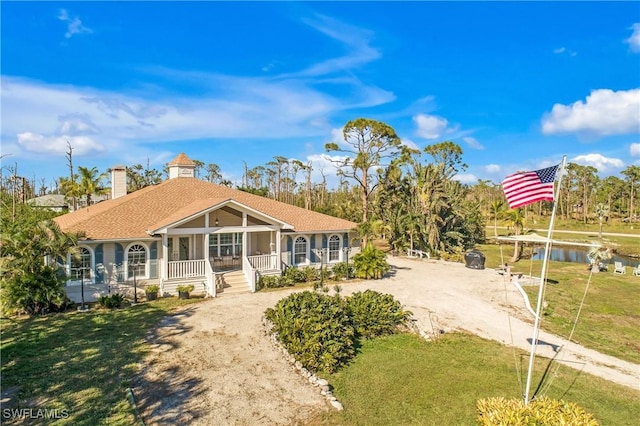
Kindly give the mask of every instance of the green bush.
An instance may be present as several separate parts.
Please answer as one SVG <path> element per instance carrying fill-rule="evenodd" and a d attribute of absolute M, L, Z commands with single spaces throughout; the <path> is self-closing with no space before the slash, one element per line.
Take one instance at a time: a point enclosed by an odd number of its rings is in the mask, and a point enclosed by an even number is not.
<path fill-rule="evenodd" d="M 307 277 L 304 271 L 296 267 L 290 267 L 285 270 L 283 277 L 286 285 L 294 285 L 295 283 L 299 283 L 306 282 Z"/>
<path fill-rule="evenodd" d="M 476 404 L 479 414 L 477 421 L 479 426 L 508 426 L 512 425 L 535 426 L 567 425 L 578 426 L 595 426 L 599 425 L 598 421 L 589 413 L 574 403 L 542 397 L 525 405 L 523 399 L 507 399 L 499 397 L 479 399 Z"/>
<path fill-rule="evenodd" d="M 269 275 L 265 276 L 261 276 L 258 282 L 258 289 L 269 288 L 276 288 L 283 287 L 284 283 L 280 276 L 274 275 Z"/>
<path fill-rule="evenodd" d="M 146 293 L 158 293 L 160 289 L 159 285 L 155 284 L 153 284 L 146 287 L 145 290 Z"/>
<path fill-rule="evenodd" d="M 400 303 L 389 294 L 384 294 L 371 290 L 367 290 L 364 292 L 358 292 L 347 298 L 347 305 L 349 314 L 358 337 L 369 338 L 385 335 L 392 334 L 397 330 L 398 326 L 403 324 L 409 319 L 411 312 L 403 310 Z"/>
<path fill-rule="evenodd" d="M 355 354 L 355 333 L 350 321 L 345 302 L 338 296 L 331 296 L 309 291 L 294 294 L 280 300 L 274 308 L 267 309 L 266 316 L 274 325 L 273 331 L 277 333 L 281 343 L 291 354 L 307 368 L 313 371 L 334 372 L 347 363 Z"/>
<path fill-rule="evenodd" d="M 0 299 L 4 309 L 8 312 L 23 312 L 29 315 L 42 315 L 54 312 L 60 312 L 65 310 L 73 304 L 66 296 L 63 284 L 65 280 L 64 276 L 61 276 L 56 268 L 44 266 L 38 268 L 37 272 L 27 271 L 17 273 L 9 278 L 3 277 L 0 281 Z"/>
<path fill-rule="evenodd" d="M 331 296 L 323 293 L 307 291 L 300 293 L 295 293 L 280 300 L 274 308 L 267 309 L 265 315 L 274 325 L 273 331 L 277 333 L 281 343 L 291 354 L 307 368 L 314 371 L 335 372 L 353 357 L 360 338 L 369 338 L 394 333 L 399 325 L 405 322 L 412 313 L 402 310 L 400 304 L 389 295 L 368 290 L 363 293 L 356 293 L 351 297 L 343 298 L 338 294 Z"/>
<path fill-rule="evenodd" d="M 353 264 L 348 264 L 345 262 L 341 262 L 336 264 L 332 266 L 333 279 L 338 280 L 345 278 L 347 278 L 347 272 L 349 277 L 355 277 Z"/>
<path fill-rule="evenodd" d="M 353 263 L 356 277 L 367 279 L 380 279 L 386 272 L 390 270 L 390 266 L 386 260 L 386 254 L 381 250 L 376 248 L 369 242 L 364 249 L 353 257 Z"/>
<path fill-rule="evenodd" d="M 123 305 L 126 299 L 120 294 L 116 293 L 111 295 L 103 295 L 98 298 L 98 302 L 100 306 L 110 309 L 119 308 Z"/>
<path fill-rule="evenodd" d="M 302 269 L 302 271 L 305 277 L 305 282 L 312 282 L 316 281 L 320 279 L 320 275 L 319 270 L 314 267 L 310 266 L 307 266 Z"/>

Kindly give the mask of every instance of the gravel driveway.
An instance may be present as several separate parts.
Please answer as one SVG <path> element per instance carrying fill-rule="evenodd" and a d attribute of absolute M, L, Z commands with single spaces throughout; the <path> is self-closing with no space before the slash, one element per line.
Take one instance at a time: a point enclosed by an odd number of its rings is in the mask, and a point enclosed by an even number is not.
<path fill-rule="evenodd" d="M 186 308 L 162 321 L 148 336 L 152 351 L 140 376 L 135 380 L 133 390 L 146 424 L 235 425 L 281 425 L 302 424 L 316 411 L 330 409 L 323 396 L 289 365 L 273 347 L 263 331 L 261 319 L 266 308 L 274 306 L 279 299 L 297 290 L 221 296 Z M 459 263 L 390 257 L 389 262 L 393 267 L 391 277 L 381 280 L 342 284 L 344 295 L 369 289 L 392 294 L 408 309 L 412 311 L 419 327 L 428 332 L 441 329 L 445 331 L 464 330 L 482 337 L 529 350 L 532 331 L 532 316 L 527 312 L 522 298 L 515 288 L 493 270 L 472 270 Z M 598 353 L 571 343 L 564 348 L 559 358 L 579 366 L 586 372 L 640 390 L 640 366 Z M 556 349 L 566 343 L 562 338 L 541 331 L 537 355 L 553 357 Z"/>

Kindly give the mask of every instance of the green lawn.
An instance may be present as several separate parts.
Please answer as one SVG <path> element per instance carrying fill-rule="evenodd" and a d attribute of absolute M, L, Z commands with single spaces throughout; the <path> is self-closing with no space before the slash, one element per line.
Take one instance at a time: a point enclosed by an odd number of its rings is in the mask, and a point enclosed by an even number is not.
<path fill-rule="evenodd" d="M 528 354 L 472 335 L 454 333 L 441 336 L 437 342 L 427 342 L 413 335 L 401 334 L 366 342 L 354 362 L 341 371 L 329 377 L 335 396 L 344 404 L 344 412 L 333 411 L 318 417 L 313 424 L 351 425 L 474 425 L 477 414 L 475 404 L 479 398 L 495 396 L 520 399 L 524 392 L 519 382 L 515 359 L 523 366 L 519 372 L 524 384 Z M 547 396 L 574 402 L 593 414 L 604 425 L 635 425 L 640 408 L 640 392 L 567 368 L 561 368 L 550 386 Z M 544 361 L 537 361 L 536 380 L 545 366 Z"/>
<path fill-rule="evenodd" d="M 143 337 L 159 320 L 177 306 L 197 302 L 202 299 L 180 300 L 176 298 L 166 298 L 125 308 L 113 310 L 93 309 L 86 313 L 71 312 L 27 319 L 1 319 L 2 337 L 0 347 L 2 355 L 2 389 L 16 394 L 12 408 L 54 409 L 67 410 L 68 417 L 50 424 L 71 425 L 131 425 L 136 423 L 135 415 L 128 402 L 126 393 L 130 379 L 140 371 L 142 361 L 147 352 Z"/>
<path fill-rule="evenodd" d="M 612 270 L 593 274 L 577 324 L 573 341 L 585 346 L 622 359 L 640 364 L 640 304 L 638 298 L 640 287 L 640 278 L 631 274 L 630 267 L 626 275 L 613 274 Z M 587 264 L 550 261 L 548 271 L 548 285 L 546 286 L 545 299 L 548 303 L 541 326 L 546 330 L 565 338 L 569 335 L 575 321 L 590 275 Z M 478 247 L 486 255 L 486 268 L 493 268 L 501 263 L 500 246 L 488 244 Z M 522 259 L 513 266 L 517 270 L 540 277 L 542 262 Z M 529 295 L 532 306 L 536 306 L 538 289 L 532 286 L 524 288 Z M 506 245 L 502 247 L 504 258 L 508 260 L 513 250 L 512 246 Z"/>

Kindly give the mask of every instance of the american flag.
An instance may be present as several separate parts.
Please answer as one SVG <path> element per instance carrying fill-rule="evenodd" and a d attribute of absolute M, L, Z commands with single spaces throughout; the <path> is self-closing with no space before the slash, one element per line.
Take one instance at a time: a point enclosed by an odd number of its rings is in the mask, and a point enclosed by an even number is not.
<path fill-rule="evenodd" d="M 529 172 L 521 172 L 513 174 L 505 178 L 502 183 L 503 190 L 510 208 L 513 209 L 542 200 L 554 201 L 554 183 L 559 165 Z"/>

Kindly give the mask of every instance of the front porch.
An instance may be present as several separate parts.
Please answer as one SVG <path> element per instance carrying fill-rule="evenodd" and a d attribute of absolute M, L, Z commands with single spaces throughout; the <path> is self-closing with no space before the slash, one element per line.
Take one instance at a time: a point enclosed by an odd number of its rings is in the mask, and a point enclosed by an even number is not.
<path fill-rule="evenodd" d="M 227 288 L 241 289 L 243 286 L 246 291 L 255 292 L 257 280 L 260 275 L 280 274 L 280 260 L 277 253 L 264 255 L 242 256 L 231 256 L 213 257 L 209 259 L 181 260 L 167 262 L 167 271 L 166 278 L 162 280 L 161 287 L 162 294 L 172 294 L 177 286 L 183 284 L 193 284 L 197 292 L 200 288 L 208 295 L 215 297 L 218 292 L 228 292 Z"/>

